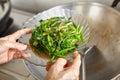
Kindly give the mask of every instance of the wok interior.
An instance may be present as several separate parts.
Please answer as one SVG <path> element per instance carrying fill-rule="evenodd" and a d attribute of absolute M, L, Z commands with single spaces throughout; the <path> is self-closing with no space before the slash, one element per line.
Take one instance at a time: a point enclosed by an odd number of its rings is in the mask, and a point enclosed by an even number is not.
<path fill-rule="evenodd" d="M 91 28 L 89 28 L 91 32 L 90 33 L 90 39 L 87 46 L 94 46 L 92 50 L 86 55 L 86 59 L 85 60 L 86 62 L 87 80 L 109 80 L 116 76 L 116 75 L 120 73 L 120 52 L 120 13 L 111 8 L 108 7 L 100 4 L 87 2 L 79 2 L 77 3 L 69 4 L 61 6 L 59 6 L 44 12 L 39 14 L 25 25 L 25 27 L 31 27 L 33 28 L 35 24 L 39 24 L 39 20 L 41 19 L 45 19 L 51 17 L 60 15 L 66 15 L 66 17 L 70 17 L 70 15 L 78 14 L 87 18 L 89 24 L 92 24 L 92 26 L 88 26 Z M 25 62 L 26 65 L 30 71 L 38 80 L 41 79 L 41 80 L 45 78 L 46 74 L 47 73 L 43 67 L 37 66 L 30 64 L 26 61 Z M 33 61 L 39 62 L 39 60 L 35 57 L 31 59 L 35 59 Z M 30 37 L 25 37 L 25 39 L 21 40 L 24 41 L 29 42 L 25 40 Z M 74 14 L 69 12 L 70 11 L 74 12 Z M 40 64 L 42 61 L 41 59 L 41 61 Z"/>
<path fill-rule="evenodd" d="M 111 8 L 101 5 L 97 4 L 93 4 L 81 3 L 77 6 L 75 6 L 73 10 L 81 15 L 87 17 L 90 24 L 93 24 L 93 26 L 90 26 L 91 31 L 90 34 L 90 39 L 88 45 L 89 46 L 94 46 L 92 50 L 86 55 L 86 66 L 87 76 L 87 80 L 109 80 L 114 77 L 118 74 L 120 73 L 120 54 L 120 13 Z"/>

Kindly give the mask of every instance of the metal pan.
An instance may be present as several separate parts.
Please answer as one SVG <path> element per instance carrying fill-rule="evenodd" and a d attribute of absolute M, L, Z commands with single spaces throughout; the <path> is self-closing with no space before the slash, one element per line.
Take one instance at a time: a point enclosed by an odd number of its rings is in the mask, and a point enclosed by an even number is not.
<path fill-rule="evenodd" d="M 49 17 L 61 15 L 65 15 L 63 14 L 65 13 L 59 14 L 64 10 L 66 10 L 71 11 L 87 18 L 90 24 L 94 24 L 95 25 L 91 27 L 90 40 L 87 46 L 95 46 L 86 56 L 85 60 L 86 66 L 86 70 L 87 80 L 109 80 L 116 76 L 116 75 L 120 73 L 120 52 L 120 13 L 115 10 L 114 9 L 104 5 L 96 3 L 88 2 L 76 2 L 78 3 L 74 3 L 58 6 L 53 8 L 45 11 L 35 16 L 27 22 L 24 26 L 30 28 L 30 27 L 34 27 L 35 24 L 39 24 L 38 20 L 43 19 L 49 18 L 45 15 L 50 15 Z M 26 61 L 24 61 L 26 66 L 31 73 L 32 74 L 39 80 L 44 80 L 46 75 L 46 71 L 44 67 L 38 67 Z M 74 14 L 69 12 L 67 13 L 64 14 L 70 15 Z M 23 41 L 25 41 L 24 39 Z"/>

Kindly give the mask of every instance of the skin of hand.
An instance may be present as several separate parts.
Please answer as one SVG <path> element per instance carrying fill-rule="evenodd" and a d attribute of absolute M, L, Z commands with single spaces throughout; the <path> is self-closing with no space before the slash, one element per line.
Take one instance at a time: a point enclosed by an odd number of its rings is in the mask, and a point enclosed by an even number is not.
<path fill-rule="evenodd" d="M 58 58 L 56 62 L 52 64 L 48 64 L 46 67 L 46 69 L 48 72 L 46 78 L 46 80 L 79 80 L 79 71 L 81 63 L 80 56 L 78 53 L 75 53 L 74 56 L 74 60 L 72 62 L 68 62 L 67 60 L 62 58 Z"/>
<path fill-rule="evenodd" d="M 23 35 L 31 33 L 31 29 L 23 29 L 19 30 L 12 34 L 5 37 L 0 38 L 0 64 L 6 63 L 14 59 L 21 58 L 27 58 L 32 56 L 30 54 L 25 52 L 26 48 L 27 50 L 27 45 L 20 43 L 16 42 L 17 38 L 18 39 Z"/>

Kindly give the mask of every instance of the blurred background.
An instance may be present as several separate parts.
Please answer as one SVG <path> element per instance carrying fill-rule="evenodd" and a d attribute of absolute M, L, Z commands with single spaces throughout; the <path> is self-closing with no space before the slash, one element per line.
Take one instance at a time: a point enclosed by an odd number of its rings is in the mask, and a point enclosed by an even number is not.
<path fill-rule="evenodd" d="M 113 6 L 116 10 L 120 11 L 120 4 L 119 2 L 120 0 L 0 0 L 0 37 L 2 37 L 10 34 L 24 27 L 21 26 L 33 16 L 38 13 L 46 10 L 51 8 L 55 6 L 62 5 L 68 3 L 80 1 L 85 1 L 96 2 L 107 5 L 108 6 Z M 35 79 L 29 72 L 25 66 L 23 60 L 14 60 L 11 62 L 6 64 L 0 65 L 0 80 L 35 80 Z"/>
<path fill-rule="evenodd" d="M 120 11 L 120 4 L 119 2 L 120 0 L 0 0 L 1 7 L 0 8 L 0 15 L 1 13 L 0 17 L 2 24 L 0 24 L 0 26 L 5 26 L 1 28 L 0 32 L 0 36 L 4 36 L 13 32 L 17 30 L 16 28 L 11 30 L 7 30 L 10 32 L 7 32 L 6 27 L 7 29 L 9 25 L 10 26 L 12 23 L 17 24 L 15 25 L 14 26 L 18 25 L 17 26 L 17 28 L 22 28 L 22 26 L 24 23 L 25 22 L 34 15 L 38 13 L 46 10 L 51 8 L 55 6 L 67 4 L 65 3 L 68 3 L 80 1 L 95 2 L 96 2 L 107 5 L 108 6 L 113 6 L 116 10 Z M 5 19 L 2 20 L 1 16 L 2 17 L 5 16 Z M 6 22 L 8 22 L 8 25 L 6 25 Z M 9 17 L 10 19 L 7 18 Z M 8 20 L 10 21 L 7 21 Z"/>
<path fill-rule="evenodd" d="M 25 11 L 33 13 L 37 13 L 50 8 L 55 6 L 67 3 L 71 2 L 82 1 L 86 1 L 97 2 L 108 5 L 109 6 L 111 6 L 114 0 L 11 0 L 13 8 Z M 120 10 L 120 4 L 119 2 L 117 7 L 116 5 L 116 8 Z M 120 0 L 116 0 L 118 1 Z"/>

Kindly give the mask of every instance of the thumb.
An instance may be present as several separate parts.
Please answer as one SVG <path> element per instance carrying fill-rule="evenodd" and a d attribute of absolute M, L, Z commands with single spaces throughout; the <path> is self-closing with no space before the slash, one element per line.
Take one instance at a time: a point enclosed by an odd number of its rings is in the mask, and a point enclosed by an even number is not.
<path fill-rule="evenodd" d="M 64 70 L 64 66 L 68 63 L 67 62 L 66 60 L 62 58 L 58 58 L 56 62 L 51 66 L 50 70 L 53 71 L 53 69 L 56 73 L 59 72 L 60 72 Z"/>
<path fill-rule="evenodd" d="M 25 50 L 27 47 L 28 46 L 20 43 L 8 41 L 4 40 L 0 40 L 0 50 L 6 51 L 4 50 L 11 48 L 17 49 L 21 51 L 21 50 Z"/>
<path fill-rule="evenodd" d="M 21 36 L 26 34 L 31 33 L 32 29 L 28 29 L 30 28 L 26 29 L 23 29 L 19 30 L 16 32 L 8 36 L 12 39 L 10 40 L 16 40 L 21 37 Z"/>
<path fill-rule="evenodd" d="M 75 52 L 74 53 L 74 58 L 72 66 L 78 68 L 80 67 L 81 63 L 80 55 L 77 51 Z"/>

